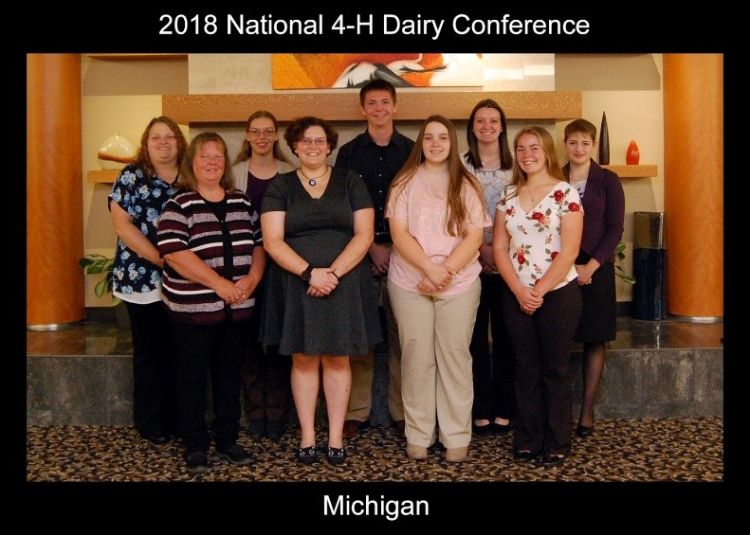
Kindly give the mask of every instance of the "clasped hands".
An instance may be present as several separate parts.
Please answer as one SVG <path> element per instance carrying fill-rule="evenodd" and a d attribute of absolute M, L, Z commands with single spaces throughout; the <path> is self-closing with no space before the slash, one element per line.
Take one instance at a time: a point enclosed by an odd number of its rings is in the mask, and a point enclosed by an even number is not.
<path fill-rule="evenodd" d="M 233 282 L 223 278 L 215 290 L 220 297 L 228 304 L 233 305 L 238 305 L 250 298 L 257 286 L 257 281 L 255 281 L 249 276 L 245 276 Z"/>
<path fill-rule="evenodd" d="M 536 310 L 542 306 L 543 302 L 543 298 L 539 292 L 535 288 L 523 287 L 516 295 L 517 301 L 519 302 L 521 310 L 525 313 L 529 315 L 533 314 Z"/>
<path fill-rule="evenodd" d="M 313 268 L 307 291 L 307 294 L 313 297 L 324 297 L 329 295 L 335 290 L 339 283 L 339 278 L 334 274 L 335 268 L 331 267 L 326 268 Z"/>
<path fill-rule="evenodd" d="M 456 273 L 451 267 L 444 264 L 436 264 L 432 263 L 429 268 L 425 271 L 425 275 L 416 287 L 421 293 L 431 295 L 439 293 L 445 290 L 451 284 Z"/>

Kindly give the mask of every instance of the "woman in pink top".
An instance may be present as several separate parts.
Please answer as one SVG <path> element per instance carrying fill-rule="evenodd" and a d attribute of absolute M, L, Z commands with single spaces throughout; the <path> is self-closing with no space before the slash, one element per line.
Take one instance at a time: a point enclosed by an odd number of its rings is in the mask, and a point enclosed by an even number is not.
<path fill-rule="evenodd" d="M 392 183 L 386 210 L 394 246 L 388 273 L 388 287 L 398 328 L 402 355 L 402 388 L 408 456 L 413 459 L 427 458 L 429 448 L 435 441 L 439 423 L 439 440 L 446 447 L 445 460 L 455 462 L 466 459 L 471 435 L 471 413 L 473 394 L 471 357 L 469 349 L 480 293 L 478 250 L 484 228 L 491 224 L 484 207 L 479 182 L 462 166 L 458 153 L 455 127 L 444 116 L 432 115 L 423 125 L 409 159 Z"/>
<path fill-rule="evenodd" d="M 518 461 L 534 461 L 545 466 L 554 466 L 563 462 L 570 448 L 572 414 L 570 384 L 568 375 L 569 353 L 581 313 L 582 304 L 580 291 L 576 283 L 577 273 L 573 264 L 578 254 L 583 226 L 583 214 L 578 191 L 565 181 L 555 154 L 554 140 L 546 130 L 536 125 L 521 130 L 514 139 L 515 158 L 511 183 L 507 186 L 496 211 L 493 240 L 495 262 L 507 286 L 503 296 L 503 311 L 516 361 L 515 393 L 517 406 L 513 442 L 513 456 Z"/>

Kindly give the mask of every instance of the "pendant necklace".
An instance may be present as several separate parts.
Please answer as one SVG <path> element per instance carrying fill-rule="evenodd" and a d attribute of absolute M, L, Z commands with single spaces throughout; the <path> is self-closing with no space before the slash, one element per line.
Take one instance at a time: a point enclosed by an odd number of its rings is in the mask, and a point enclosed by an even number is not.
<path fill-rule="evenodd" d="M 303 178 L 307 179 L 308 183 L 311 187 L 315 187 L 317 184 L 317 180 L 321 178 L 327 174 L 328 172 L 328 166 L 326 166 L 326 168 L 324 172 L 320 175 L 316 177 L 308 177 L 303 171 L 301 167 L 300 166 L 299 171 Z"/>

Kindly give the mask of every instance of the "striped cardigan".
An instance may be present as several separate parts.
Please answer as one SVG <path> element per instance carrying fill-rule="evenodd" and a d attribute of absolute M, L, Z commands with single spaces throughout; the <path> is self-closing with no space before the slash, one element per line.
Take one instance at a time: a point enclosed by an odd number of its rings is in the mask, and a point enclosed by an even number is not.
<path fill-rule="evenodd" d="M 253 247 L 262 243 L 258 213 L 244 193 L 236 190 L 225 195 L 226 209 L 226 219 L 222 225 L 212 209 L 197 192 L 179 193 L 167 202 L 160 217 L 157 235 L 157 246 L 161 256 L 189 249 L 218 274 L 235 281 L 248 274 L 252 261 Z M 227 305 L 215 291 L 199 283 L 186 279 L 167 263 L 165 264 L 162 286 L 162 297 L 176 322 L 205 325 L 217 324 L 227 319 L 234 321 L 242 321 L 250 318 L 255 300 L 254 296 L 239 305 Z M 231 247 L 232 266 L 227 277 L 224 272 L 225 247 Z"/>

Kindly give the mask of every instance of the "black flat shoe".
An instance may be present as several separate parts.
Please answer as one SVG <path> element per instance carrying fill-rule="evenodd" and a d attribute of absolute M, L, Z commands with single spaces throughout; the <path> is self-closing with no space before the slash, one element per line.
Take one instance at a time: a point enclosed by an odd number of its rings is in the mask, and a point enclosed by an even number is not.
<path fill-rule="evenodd" d="M 328 446 L 327 457 L 329 464 L 333 465 L 337 465 L 345 463 L 346 453 L 345 448 L 335 448 Z"/>
<path fill-rule="evenodd" d="M 497 436 L 503 436 L 508 434 L 512 429 L 512 424 L 510 423 L 504 425 L 493 422 L 491 425 L 493 433 Z"/>
<path fill-rule="evenodd" d="M 578 424 L 575 431 L 577 436 L 584 438 L 588 437 L 592 435 L 594 431 L 594 427 L 592 425 L 591 427 L 585 426 Z"/>
<path fill-rule="evenodd" d="M 477 424 L 472 423 L 472 430 L 474 435 L 481 436 L 488 436 L 493 434 L 493 424 L 489 423 L 481 426 L 475 425 Z"/>
<path fill-rule="evenodd" d="M 318 462 L 317 450 L 314 445 L 309 447 L 301 447 L 296 451 L 295 456 L 298 461 L 304 464 L 309 465 Z"/>

